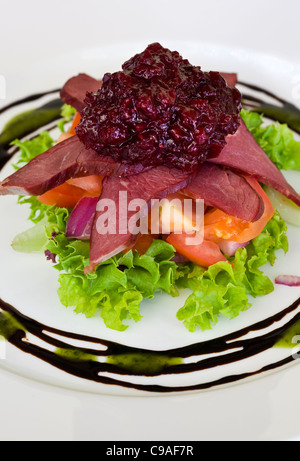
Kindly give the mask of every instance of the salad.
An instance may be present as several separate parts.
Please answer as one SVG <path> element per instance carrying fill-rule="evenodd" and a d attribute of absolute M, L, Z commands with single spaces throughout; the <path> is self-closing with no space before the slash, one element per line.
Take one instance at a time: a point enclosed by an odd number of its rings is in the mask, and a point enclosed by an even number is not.
<path fill-rule="evenodd" d="M 188 293 L 184 304 L 176 314 L 190 332 L 212 328 L 221 316 L 233 318 L 251 306 L 251 298 L 266 295 L 274 290 L 274 283 L 261 270 L 266 263 L 274 265 L 278 251 L 288 252 L 287 222 L 300 225 L 300 196 L 286 181 L 280 170 L 300 170 L 300 144 L 285 124 L 264 124 L 263 115 L 242 108 L 236 75 L 201 71 L 179 55 L 155 43 L 123 64 L 122 71 L 104 75 L 101 82 L 85 74 L 72 77 L 60 91 L 64 104 L 59 125 L 60 135 L 56 140 L 47 130 L 32 139 L 12 141 L 21 152 L 15 164 L 16 172 L 0 183 L 0 195 L 18 194 L 18 204 L 30 204 L 32 228 L 16 236 L 11 246 L 17 251 L 42 253 L 58 272 L 59 287 L 58 293 L 61 304 L 91 318 L 99 312 L 107 328 L 124 331 L 132 321 L 141 321 L 140 305 L 143 299 L 150 299 L 164 291 L 175 298 L 184 289 Z M 199 227 L 195 226 L 195 213 L 191 214 L 186 221 L 182 206 L 185 200 L 191 200 L 193 211 L 199 201 L 203 206 L 203 219 Z M 155 215 L 153 202 L 164 198 L 171 204 L 172 213 L 164 220 L 162 211 Z M 201 230 L 200 242 L 189 240 Z M 193 232 L 182 231 L 182 224 L 189 224 Z M 292 284 L 299 284 L 298 278 L 292 278 Z M 290 283 L 281 277 L 278 283 Z M 180 223 L 181 233 L 175 230 Z"/>

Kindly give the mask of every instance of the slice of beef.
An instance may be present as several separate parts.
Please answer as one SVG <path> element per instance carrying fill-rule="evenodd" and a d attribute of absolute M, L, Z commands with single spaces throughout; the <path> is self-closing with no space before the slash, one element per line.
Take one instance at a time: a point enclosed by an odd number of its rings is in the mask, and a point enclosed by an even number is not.
<path fill-rule="evenodd" d="M 85 149 L 83 145 L 79 145 L 76 139 L 70 138 L 53 147 L 44 153 L 36 157 L 23 167 L 5 179 L 0 184 L 0 195 L 40 195 L 49 190 L 63 183 L 72 177 L 75 177 L 78 169 L 77 159 L 78 155 L 78 147 Z"/>
<path fill-rule="evenodd" d="M 221 73 L 222 77 L 224 78 L 226 82 L 229 87 L 235 87 L 238 81 L 238 77 L 236 73 Z"/>
<path fill-rule="evenodd" d="M 84 272 L 93 272 L 98 264 L 117 254 L 131 245 L 137 239 L 138 231 L 133 233 L 135 221 L 138 226 L 143 224 L 137 220 L 143 215 L 147 215 L 148 211 L 148 207 L 152 199 L 160 199 L 166 197 L 169 193 L 176 192 L 187 186 L 192 177 L 191 175 L 174 168 L 169 168 L 164 166 L 160 166 L 147 171 L 145 171 L 137 175 L 125 178 L 113 177 L 106 177 L 103 182 L 103 189 L 97 207 L 91 235 L 90 264 Z M 106 227 L 108 233 L 105 233 L 104 227 Z"/>
<path fill-rule="evenodd" d="M 87 92 L 96 92 L 101 86 L 101 81 L 95 79 L 87 74 L 82 73 L 78 75 L 71 78 L 66 82 L 61 90 L 60 94 L 61 98 L 65 103 L 70 105 L 75 108 L 80 113 L 84 107 L 84 101 Z"/>
<path fill-rule="evenodd" d="M 262 215 L 264 208 L 263 201 L 246 180 L 241 176 L 233 172 L 227 168 L 224 168 L 214 164 L 204 163 L 201 169 L 184 190 L 183 193 L 195 199 L 199 198 L 203 199 L 206 205 L 218 208 L 230 215 L 249 221 L 255 221 Z"/>
<path fill-rule="evenodd" d="M 247 128 L 243 121 L 241 120 L 240 126 L 237 132 L 233 135 L 226 137 L 226 145 L 217 157 L 209 159 L 209 162 L 224 166 L 234 171 L 251 176 L 263 184 L 269 185 L 300 206 L 300 196 L 287 182 L 281 172 L 269 158 L 263 150 L 258 144 L 252 134 Z"/>
<path fill-rule="evenodd" d="M 90 149 L 86 149 L 77 136 L 73 136 L 58 144 L 32 160 L 26 165 L 11 175 L 0 183 L 0 195 L 41 195 L 47 191 L 62 184 L 68 179 L 78 177 L 95 174 L 101 176 L 108 176 L 112 175 L 123 176 L 133 175 L 139 173 L 145 169 L 141 164 L 133 165 L 122 164 L 114 161 L 111 157 L 103 156 Z"/>

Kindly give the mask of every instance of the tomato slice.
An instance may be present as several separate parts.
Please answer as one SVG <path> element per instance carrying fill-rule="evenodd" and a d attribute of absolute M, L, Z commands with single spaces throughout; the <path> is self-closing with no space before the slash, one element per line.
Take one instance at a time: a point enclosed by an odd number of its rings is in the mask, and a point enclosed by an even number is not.
<path fill-rule="evenodd" d="M 81 116 L 79 112 L 76 112 L 74 116 L 73 122 L 69 132 L 72 135 L 76 135 L 76 133 L 75 129 L 80 122 L 81 118 Z"/>
<path fill-rule="evenodd" d="M 144 234 L 140 234 L 137 239 L 134 243 L 124 250 L 121 252 L 124 253 L 124 254 L 131 250 L 133 251 L 137 250 L 140 256 L 141 255 L 145 254 L 155 238 L 158 238 L 158 235 Z"/>
<path fill-rule="evenodd" d="M 68 132 L 64 132 L 62 133 L 61 134 L 57 141 L 57 144 L 64 141 L 69 138 L 74 136 Z"/>
<path fill-rule="evenodd" d="M 103 179 L 104 178 L 97 175 L 91 175 L 83 177 L 68 179 L 67 184 L 73 185 L 86 191 L 90 194 L 94 194 L 96 196 L 100 196 L 102 188 L 102 183 Z"/>
<path fill-rule="evenodd" d="M 249 222 L 229 215 L 218 209 L 212 209 L 205 214 L 204 221 L 204 240 L 202 244 L 198 245 L 187 245 L 186 240 L 187 234 L 171 234 L 166 238 L 167 242 L 174 246 L 177 252 L 191 261 L 203 267 L 207 267 L 221 261 L 227 261 L 218 244 L 225 241 L 230 241 L 242 244 L 248 242 L 259 235 L 274 214 L 274 209 L 269 199 L 264 191 L 256 180 L 247 176 L 246 179 L 253 188 L 259 194 L 263 201 L 264 209 L 262 216 L 256 222 Z"/>
<path fill-rule="evenodd" d="M 218 209 L 213 209 L 204 215 L 204 233 L 205 239 L 216 242 L 219 242 L 223 240 L 233 240 L 239 236 L 245 229 L 249 228 L 249 222 L 229 215 Z"/>
<path fill-rule="evenodd" d="M 148 249 L 152 243 L 155 238 L 157 238 L 158 237 L 150 234 L 141 234 L 135 243 L 132 248 L 133 251 L 135 251 L 136 249 L 140 256 L 141 255 L 145 254 Z"/>
<path fill-rule="evenodd" d="M 263 201 L 264 207 L 264 211 L 261 217 L 256 222 L 249 222 L 229 215 L 218 209 L 214 209 L 205 214 L 204 221 L 204 238 L 214 242 L 220 242 L 223 240 L 229 240 L 240 243 L 248 242 L 258 236 L 262 232 L 266 225 L 273 216 L 274 214 L 274 209 L 267 195 L 257 181 L 253 178 L 245 177 L 254 190 L 259 194 Z"/>
<path fill-rule="evenodd" d="M 134 251 L 136 249 L 140 256 L 141 255 L 145 254 L 148 249 L 152 243 L 155 236 L 154 236 L 150 234 L 142 234 L 137 240 L 135 244 L 132 249 Z"/>
<path fill-rule="evenodd" d="M 59 143 L 67 139 L 76 135 L 76 133 L 75 129 L 79 123 L 81 119 L 81 115 L 77 112 L 76 112 L 73 119 L 72 125 L 69 131 L 61 133 L 61 134 L 58 140 L 57 139 L 57 143 Z"/>
<path fill-rule="evenodd" d="M 168 236 L 166 240 L 170 244 L 175 248 L 178 253 L 185 257 L 192 262 L 200 266 L 208 267 L 221 261 L 227 261 L 226 257 L 222 253 L 217 243 L 211 241 L 205 240 L 199 245 L 189 245 L 186 243 L 186 239 L 192 236 L 185 234 L 175 234 L 173 233 Z"/>
<path fill-rule="evenodd" d="M 86 195 L 84 190 L 70 184 L 65 183 L 57 187 L 48 191 L 44 194 L 38 197 L 37 197 L 40 202 L 50 206 L 55 205 L 62 208 L 68 208 L 72 209 L 84 195 Z"/>
<path fill-rule="evenodd" d="M 103 177 L 95 175 L 91 175 L 83 177 L 69 179 L 63 184 L 46 192 L 42 196 L 37 197 L 40 202 L 50 206 L 55 205 L 64 208 L 74 208 L 81 198 L 85 196 L 95 197 L 99 197 L 101 193 Z M 77 112 L 76 112 L 69 132 L 62 133 L 57 142 L 61 142 L 75 135 L 76 135 L 75 129 L 81 119 L 81 115 Z"/>
<path fill-rule="evenodd" d="M 74 208 L 79 201 L 85 196 L 94 197 L 99 197 L 101 193 L 102 187 L 102 177 L 93 175 L 88 177 L 76 178 L 72 179 L 57 187 L 48 191 L 44 194 L 38 197 L 39 201 L 47 205 L 55 205 L 59 207 L 66 208 Z"/>

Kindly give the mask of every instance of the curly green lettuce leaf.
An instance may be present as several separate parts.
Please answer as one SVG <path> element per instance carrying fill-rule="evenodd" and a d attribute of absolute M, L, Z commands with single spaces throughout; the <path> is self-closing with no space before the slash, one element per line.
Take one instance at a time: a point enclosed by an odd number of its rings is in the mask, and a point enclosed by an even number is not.
<path fill-rule="evenodd" d="M 123 322 L 131 320 L 137 322 L 141 320 L 140 306 L 143 299 L 152 299 L 158 291 L 163 291 L 172 296 L 177 296 L 179 288 L 189 289 L 193 292 L 188 296 L 184 305 L 177 313 L 177 317 L 191 333 L 199 327 L 203 330 L 210 329 L 221 316 L 232 319 L 251 306 L 249 296 L 255 297 L 265 295 L 274 291 L 274 285 L 262 269 L 267 263 L 274 264 L 277 250 L 288 251 L 288 241 L 286 235 L 286 225 L 277 211 L 262 233 L 245 248 L 239 249 L 234 257 L 225 262 L 220 262 L 206 269 L 192 263 L 177 265 L 172 261 L 175 252 L 174 248 L 163 240 L 155 240 L 143 256 L 131 250 L 124 254 L 120 254 L 100 264 L 94 273 L 84 275 L 84 269 L 89 263 L 90 241 L 68 239 L 64 234 L 70 210 L 54 207 L 49 207 L 43 220 L 16 238 L 20 251 L 31 251 L 40 242 L 40 251 L 44 251 L 53 256 L 54 266 L 59 272 L 59 284 L 58 293 L 61 303 L 67 307 L 73 307 L 76 312 L 91 318 L 99 313 L 107 327 L 120 331 L 125 330 L 129 325 Z M 23 246 L 20 250 L 20 242 L 23 238 Z"/>
<path fill-rule="evenodd" d="M 17 202 L 18 204 L 25 205 L 29 206 L 29 214 L 28 219 L 34 223 L 37 223 L 43 220 L 47 211 L 49 208 L 49 206 L 42 203 L 34 196 L 26 197 L 28 196 L 19 196 Z"/>
<path fill-rule="evenodd" d="M 48 131 L 44 131 L 32 139 L 26 139 L 23 141 L 16 139 L 10 144 L 19 147 L 19 153 L 17 161 L 13 166 L 16 170 L 21 168 L 39 155 L 45 152 L 55 145 L 56 141 Z M 34 223 L 40 222 L 45 218 L 45 214 L 49 207 L 49 206 L 42 203 L 35 197 L 19 196 L 17 204 L 25 204 L 29 205 L 30 211 L 29 217 L 28 219 Z M 61 132 L 65 132 L 65 124 L 71 121 L 76 111 L 71 105 L 64 104 L 61 109 L 62 120 L 57 123 L 57 126 Z"/>
<path fill-rule="evenodd" d="M 13 167 L 17 170 L 23 167 L 33 159 L 39 155 L 45 152 L 49 149 L 56 143 L 48 131 L 44 131 L 36 137 L 32 139 L 21 141 L 17 139 L 10 144 L 19 147 L 20 152 L 17 160 Z M 28 219 L 34 223 L 42 221 L 45 217 L 46 210 L 50 207 L 38 201 L 37 197 L 32 196 L 30 197 L 19 195 L 17 203 L 20 204 L 28 204 L 30 211 L 29 217 Z"/>
<path fill-rule="evenodd" d="M 17 162 L 14 164 L 14 168 L 17 169 L 21 168 L 23 166 L 39 155 L 45 152 L 53 146 L 55 142 L 48 131 L 44 131 L 34 138 L 21 141 L 17 139 L 10 144 L 18 147 L 20 151 Z"/>
<path fill-rule="evenodd" d="M 94 274 L 84 275 L 83 269 L 88 264 L 89 242 L 72 241 L 66 244 L 62 235 L 55 236 L 47 247 L 50 251 L 58 256 L 59 261 L 56 268 L 62 271 L 59 277 L 60 286 L 58 290 L 60 300 L 64 306 L 75 306 L 75 312 L 82 313 L 89 318 L 99 312 L 106 325 L 110 328 L 122 331 L 128 327 L 123 321 L 132 319 L 136 322 L 141 320 L 140 307 L 142 300 L 153 298 L 156 292 L 163 290 L 174 296 L 178 295 L 175 285 L 176 264 L 169 260 L 158 260 L 147 254 L 141 256 L 131 250 L 124 255 L 118 255 L 99 265 Z M 159 241 L 153 241 L 152 248 L 162 243 Z"/>
<path fill-rule="evenodd" d="M 164 291 L 175 297 L 179 293 L 175 287 L 176 271 L 177 265 L 172 261 L 175 251 L 173 247 L 167 243 L 160 240 L 154 240 L 147 252 L 143 256 L 131 250 L 124 254 L 118 255 L 98 265 L 95 273 L 84 275 L 84 269 L 89 263 L 89 254 L 90 242 L 66 238 L 65 229 L 69 214 L 68 210 L 51 207 L 47 213 L 48 223 L 45 227 L 45 231 L 49 240 L 44 249 L 55 256 L 56 262 L 54 266 L 60 273 L 58 294 L 61 302 L 67 307 L 74 307 L 76 313 L 81 313 L 88 317 L 100 314 L 106 325 L 110 328 L 122 331 L 128 327 L 123 321 L 132 319 L 136 322 L 141 320 L 140 307 L 142 299 L 152 299 L 157 291 Z"/>
<path fill-rule="evenodd" d="M 295 170 L 300 171 L 300 142 L 295 139 L 293 131 L 285 124 L 278 123 L 274 124 L 264 125 L 263 115 L 242 109 L 241 116 L 247 127 L 251 132 L 258 143 L 277 167 L 283 170 Z"/>
<path fill-rule="evenodd" d="M 97 268 L 95 273 L 85 275 L 84 268 L 89 265 L 89 259 L 90 241 L 86 241 L 67 238 L 65 234 L 66 225 L 69 218 L 70 210 L 53 206 L 48 208 L 42 221 L 36 223 L 33 227 L 18 235 L 14 240 L 13 247 L 16 251 L 30 252 L 43 251 L 54 263 L 54 268 L 59 271 L 59 284 L 58 293 L 61 303 L 67 307 L 74 307 L 75 312 L 90 317 L 100 314 L 106 325 L 110 328 L 121 331 L 125 330 L 127 326 L 123 321 L 132 319 L 136 322 L 141 320 L 140 306 L 143 299 L 152 299 L 157 292 L 164 291 L 173 296 L 178 296 L 178 291 L 175 285 L 177 265 L 172 261 L 175 251 L 172 246 L 161 240 L 154 240 L 145 254 L 140 255 L 135 251 L 130 250 L 125 254 L 118 255 L 100 264 Z"/>
<path fill-rule="evenodd" d="M 246 272 L 246 250 L 238 252 L 235 259 L 235 264 L 232 265 L 228 262 L 220 262 L 210 267 L 206 270 L 191 264 L 189 268 L 190 272 L 186 272 L 186 267 L 178 281 L 178 285 L 183 288 L 190 288 L 192 293 L 187 299 L 184 305 L 177 313 L 177 317 L 185 326 L 190 332 L 194 332 L 198 328 L 205 330 L 211 329 L 218 319 L 221 314 L 228 318 L 235 318 L 242 310 L 246 310 L 250 305 L 247 294 L 247 290 L 243 284 L 243 280 Z"/>
<path fill-rule="evenodd" d="M 218 320 L 221 315 L 230 319 L 235 317 L 250 307 L 249 296 L 256 297 L 271 293 L 274 289 L 274 285 L 267 275 L 260 269 L 268 263 L 274 264 L 277 250 L 288 251 L 288 241 L 286 235 L 286 226 L 277 211 L 261 234 L 253 240 L 244 248 L 239 249 L 233 258 L 226 262 L 220 262 L 210 267 L 206 270 L 193 264 L 181 265 L 177 272 L 177 285 L 182 288 L 190 288 L 193 292 L 187 299 L 184 305 L 177 313 L 177 317 L 186 327 L 189 331 L 193 332 L 198 328 L 205 330 L 210 329 Z"/>
<path fill-rule="evenodd" d="M 278 212 L 275 212 L 274 216 L 267 224 L 263 232 L 250 242 L 250 243 L 247 247 L 247 271 L 244 283 L 248 291 L 253 297 L 262 296 L 269 293 L 274 290 L 274 286 L 270 279 L 259 269 L 269 263 L 273 266 L 276 260 L 276 251 L 281 250 L 287 253 L 289 247 L 288 240 L 286 235 L 287 227 L 285 223 L 280 216 Z"/>
<path fill-rule="evenodd" d="M 75 114 L 76 113 L 76 109 L 70 105 L 66 104 L 63 104 L 61 111 L 61 116 L 63 117 L 65 121 L 70 122 Z"/>
<path fill-rule="evenodd" d="M 57 126 L 62 133 L 66 132 L 65 131 L 65 127 L 66 123 L 70 122 L 73 118 L 76 112 L 76 109 L 72 107 L 73 106 L 67 104 L 63 104 L 61 111 L 61 116 L 64 118 L 58 122 Z"/>
<path fill-rule="evenodd" d="M 66 223 L 69 217 L 69 210 L 62 208 L 58 208 L 55 206 L 45 206 L 42 218 L 39 215 L 35 220 L 32 216 L 32 220 L 36 223 L 33 226 L 15 236 L 12 243 L 12 247 L 15 251 L 29 253 L 45 252 L 49 243 L 49 239 L 52 239 L 53 235 L 51 235 L 65 231 Z M 27 203 L 25 200 L 19 203 Z"/>

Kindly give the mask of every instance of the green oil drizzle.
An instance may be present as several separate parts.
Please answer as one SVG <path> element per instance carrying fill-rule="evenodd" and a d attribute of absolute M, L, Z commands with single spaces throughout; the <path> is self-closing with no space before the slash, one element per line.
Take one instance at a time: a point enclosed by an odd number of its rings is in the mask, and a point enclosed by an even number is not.
<path fill-rule="evenodd" d="M 154 352 L 142 352 L 125 353 L 109 355 L 105 358 L 105 362 L 108 364 L 123 370 L 140 375 L 151 375 L 163 372 L 168 368 L 174 366 L 179 365 L 183 363 L 183 359 L 179 357 L 172 357 L 165 354 L 158 354 Z M 98 356 L 80 349 L 71 346 L 69 347 L 56 347 L 54 354 L 68 362 L 75 362 L 79 363 L 96 362 L 98 361 Z M 21 331 L 25 333 L 28 331 L 11 313 L 4 311 L 0 313 L 0 340 L 5 340 L 10 341 L 16 332 Z"/>
<path fill-rule="evenodd" d="M 264 115 L 266 117 L 274 121 L 286 124 L 294 131 L 300 134 L 300 110 L 297 106 L 258 86 L 249 84 L 243 82 L 239 82 L 241 85 L 269 96 L 277 102 L 276 104 L 266 103 L 264 100 L 252 95 L 242 93 L 242 101 L 244 106 L 250 110 Z"/>
<path fill-rule="evenodd" d="M 62 99 L 56 99 L 38 108 L 24 112 L 12 118 L 5 126 L 0 134 L 0 146 L 7 146 L 14 140 L 22 137 L 35 131 L 36 130 L 61 117 L 61 111 L 63 104 Z"/>
<path fill-rule="evenodd" d="M 4 339 L 8 340 L 19 330 L 26 331 L 24 327 L 10 314 L 7 312 L 1 312 L 0 315 L 0 336 Z"/>
<path fill-rule="evenodd" d="M 275 347 L 288 348 L 293 348 L 298 344 L 300 343 L 300 320 L 297 320 L 291 327 L 287 329 L 277 342 L 275 343 Z"/>
<path fill-rule="evenodd" d="M 55 352 L 58 355 L 70 361 L 79 362 L 97 361 L 97 357 L 95 355 L 87 353 L 75 348 L 57 348 Z"/>
<path fill-rule="evenodd" d="M 165 355 L 159 355 L 152 353 L 144 353 L 133 353 L 112 355 L 107 357 L 107 363 L 112 364 L 120 368 L 134 372 L 138 374 L 143 374 L 150 375 L 154 373 L 158 373 L 162 371 L 166 368 L 170 366 L 182 364 L 183 362 L 182 358 L 174 357 L 169 357 Z"/>

